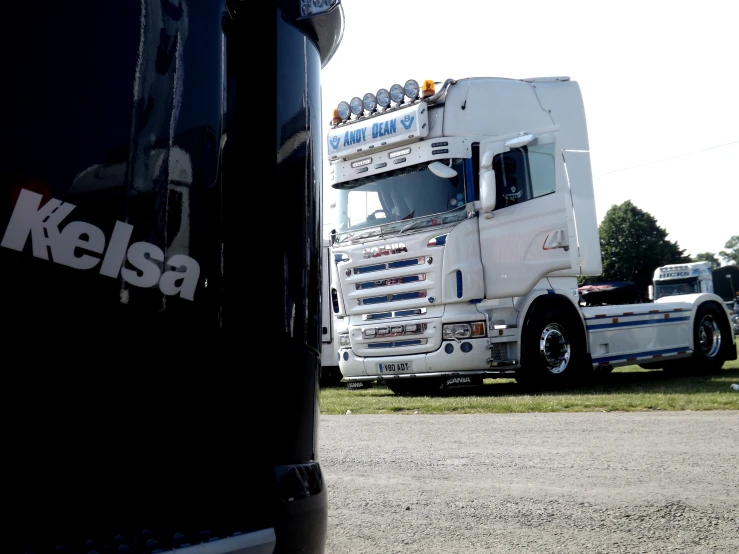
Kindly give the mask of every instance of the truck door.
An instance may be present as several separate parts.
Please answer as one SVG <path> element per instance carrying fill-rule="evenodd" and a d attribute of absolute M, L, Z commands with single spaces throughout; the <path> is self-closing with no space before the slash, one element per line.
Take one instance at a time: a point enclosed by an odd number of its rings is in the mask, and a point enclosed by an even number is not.
<path fill-rule="evenodd" d="M 571 238 L 574 225 L 568 218 L 569 195 L 561 154 L 558 157 L 554 132 L 531 137 L 526 145 L 526 139 L 518 141 L 518 146 L 513 141 L 481 144 L 480 151 L 481 176 L 485 171 L 493 171 L 495 178 L 495 207 L 492 212 L 479 215 L 479 224 L 486 299 L 522 296 L 529 292 L 541 278 L 552 272 L 572 269 L 576 246 Z"/>

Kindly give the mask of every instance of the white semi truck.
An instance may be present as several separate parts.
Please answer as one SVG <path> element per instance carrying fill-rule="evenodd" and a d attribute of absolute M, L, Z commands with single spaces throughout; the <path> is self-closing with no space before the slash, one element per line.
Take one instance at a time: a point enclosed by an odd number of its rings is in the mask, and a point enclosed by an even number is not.
<path fill-rule="evenodd" d="M 410 81 L 338 104 L 327 138 L 329 181 L 337 190 L 336 227 L 331 246 L 331 303 L 334 316 L 346 326 L 338 335 L 340 369 L 346 383 L 383 380 L 396 394 L 433 392 L 450 379 L 506 376 L 535 386 L 575 382 L 598 370 L 652 361 L 714 369 L 737 357 L 736 342 L 724 304 L 716 294 L 702 292 L 632 305 L 580 307 L 577 276 L 599 276 L 602 269 L 584 106 L 578 84 L 567 77 L 523 79 L 471 78 L 438 83 Z"/>

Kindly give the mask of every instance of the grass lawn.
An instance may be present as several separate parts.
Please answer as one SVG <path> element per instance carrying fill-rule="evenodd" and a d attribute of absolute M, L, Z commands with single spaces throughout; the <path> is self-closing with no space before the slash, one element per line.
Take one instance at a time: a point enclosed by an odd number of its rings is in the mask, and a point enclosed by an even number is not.
<path fill-rule="evenodd" d="M 408 397 L 398 396 L 382 385 L 368 390 L 347 390 L 344 383 L 334 388 L 322 388 L 320 395 L 320 410 L 322 414 L 345 414 L 349 409 L 354 414 L 416 414 L 559 412 L 612 411 L 739 410 L 739 392 L 731 391 L 730 384 L 739 382 L 739 360 L 725 363 L 721 372 L 710 376 L 690 377 L 673 376 L 661 370 L 647 371 L 635 365 L 616 369 L 596 384 L 573 389 L 531 394 L 523 393 L 513 379 L 486 379 L 481 387 L 456 389 L 433 396 Z"/>

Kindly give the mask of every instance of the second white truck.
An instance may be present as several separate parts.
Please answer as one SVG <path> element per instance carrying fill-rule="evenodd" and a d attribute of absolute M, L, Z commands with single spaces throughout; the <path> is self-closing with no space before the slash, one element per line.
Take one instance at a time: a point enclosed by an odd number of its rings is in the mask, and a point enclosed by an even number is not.
<path fill-rule="evenodd" d="M 668 265 L 657 268 L 654 273 L 651 295 L 652 299 L 656 300 L 662 297 L 705 292 L 706 293 L 714 293 L 712 274 L 709 262 L 692 262 L 690 263 Z"/>
<path fill-rule="evenodd" d="M 597 370 L 609 370 L 617 366 L 653 362 L 712 370 L 737 357 L 735 338 L 722 299 L 706 290 L 680 296 L 661 296 L 652 303 L 589 307 L 579 306 L 577 276 L 599 276 L 602 268 L 585 113 L 579 85 L 566 77 L 511 79 L 480 77 L 435 83 L 410 81 L 338 104 L 325 149 L 331 166 L 329 181 L 337 191 L 337 228 L 331 246 L 331 310 L 346 329 L 338 334 L 338 363 L 345 382 L 383 380 L 395 393 L 422 393 L 436 390 L 448 379 L 512 376 L 522 383 L 547 386 L 574 382 Z"/>

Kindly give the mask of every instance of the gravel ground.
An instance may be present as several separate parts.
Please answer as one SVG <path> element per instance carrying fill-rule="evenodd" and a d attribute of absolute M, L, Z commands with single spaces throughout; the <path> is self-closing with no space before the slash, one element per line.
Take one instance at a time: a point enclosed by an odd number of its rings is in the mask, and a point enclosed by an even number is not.
<path fill-rule="evenodd" d="M 321 416 L 319 456 L 329 492 L 329 516 L 326 554 L 544 552 L 609 553 L 739 553 L 739 412 L 661 412 L 657 413 L 572 413 L 484 415 L 365 415 Z"/>

